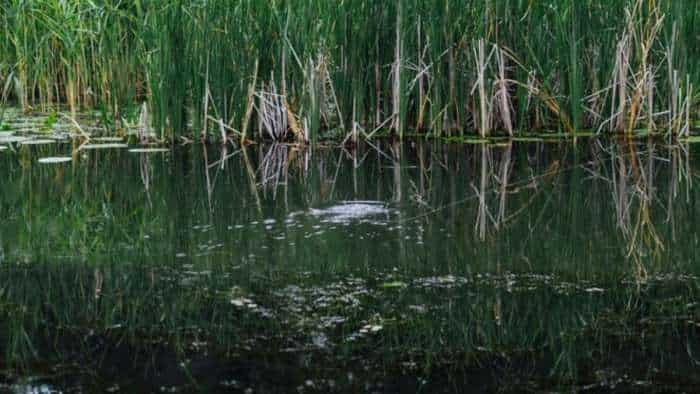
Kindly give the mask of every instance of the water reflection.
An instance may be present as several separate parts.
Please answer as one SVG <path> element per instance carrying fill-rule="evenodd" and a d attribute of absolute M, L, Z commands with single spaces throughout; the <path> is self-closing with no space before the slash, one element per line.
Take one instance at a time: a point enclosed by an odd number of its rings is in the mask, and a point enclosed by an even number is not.
<path fill-rule="evenodd" d="M 322 225 L 337 224 L 355 219 L 384 217 L 381 224 L 400 233 L 386 237 L 401 249 L 407 246 L 403 240 L 429 236 L 434 242 L 452 238 L 448 248 L 509 238 L 517 234 L 530 241 L 565 224 L 555 218 L 569 218 L 581 221 L 590 241 L 602 241 L 603 232 L 626 245 L 619 252 L 637 263 L 639 279 L 643 279 L 650 258 L 662 258 L 667 247 L 681 236 L 677 229 L 692 201 L 692 173 L 689 146 L 617 141 L 595 141 L 580 149 L 564 144 L 441 146 L 418 142 L 407 145 L 386 142 L 358 149 L 310 149 L 280 144 L 259 147 L 179 150 L 171 156 L 145 153 L 130 155 L 120 151 L 88 152 L 73 164 L 61 166 L 34 166 L 35 157 L 62 147 L 38 147 L 1 156 L 7 179 L 3 208 L 9 220 L 5 237 L 22 240 L 18 243 L 4 242 L 5 252 L 17 255 L 49 250 L 43 245 L 54 243 L 69 255 L 71 248 L 61 242 L 59 233 L 82 241 L 87 256 L 120 249 L 120 244 L 136 245 L 143 236 L 153 245 L 173 237 L 176 228 L 190 228 L 204 220 L 217 232 L 232 225 L 244 225 L 270 218 L 282 221 L 303 211 Z M 110 237 L 99 237 L 98 232 L 77 230 L 94 225 L 111 230 Z M 137 165 L 141 189 L 126 176 L 131 165 Z M 140 237 L 125 237 L 118 228 L 137 226 Z M 72 210 L 60 210 L 57 201 L 73 201 Z M 76 228 L 70 222 L 93 217 Z M 473 238 L 463 230 L 471 222 Z M 582 216 L 600 217 L 594 224 Z M 173 227 L 175 221 L 193 224 Z M 178 212 L 169 216 L 160 212 Z M 22 211 L 26 220 L 18 218 Z"/>
<path fill-rule="evenodd" d="M 700 293 L 695 248 L 697 206 L 696 165 L 691 159 L 692 146 L 654 142 L 593 140 L 575 145 L 566 142 L 448 145 L 416 141 L 403 144 L 385 141 L 353 149 L 307 148 L 282 144 L 241 147 L 184 146 L 169 153 L 135 154 L 122 150 L 85 151 L 63 166 L 37 165 L 37 158 L 71 151 L 63 143 L 0 152 L 0 171 L 4 180 L 0 195 L 0 325 L 6 359 L 0 371 L 17 371 L 16 365 L 30 365 L 29 372 L 46 371 L 36 354 L 47 354 L 83 386 L 95 383 L 76 364 L 99 369 L 102 378 L 131 389 L 145 382 L 131 380 L 131 373 L 105 372 L 105 366 L 153 354 L 154 371 L 168 371 L 171 382 L 155 372 L 146 379 L 162 387 L 188 387 L 187 373 L 212 378 L 216 387 L 261 388 L 278 368 L 294 371 L 288 381 L 267 387 L 270 393 L 311 380 L 320 392 L 335 387 L 397 387 L 397 381 L 411 375 L 410 386 L 425 385 L 437 391 L 452 379 L 468 381 L 488 371 L 491 389 L 508 377 L 529 387 L 607 387 L 613 382 L 635 388 L 634 381 L 656 382 L 677 372 L 692 382 L 700 314 L 695 300 Z M 464 367 L 459 372 L 437 373 L 434 366 Z M 1 372 L 0 381 L 16 382 L 18 374 Z M 620 354 L 641 362 L 619 363 Z M 91 365 L 93 359 L 109 360 L 108 364 Z"/>

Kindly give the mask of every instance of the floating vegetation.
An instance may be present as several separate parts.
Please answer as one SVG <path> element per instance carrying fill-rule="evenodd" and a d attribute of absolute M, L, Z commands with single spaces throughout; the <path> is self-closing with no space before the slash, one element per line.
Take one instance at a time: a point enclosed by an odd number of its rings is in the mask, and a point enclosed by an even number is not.
<path fill-rule="evenodd" d="M 46 157 L 38 159 L 38 162 L 44 164 L 57 164 L 64 163 L 72 161 L 72 157 Z"/>
<path fill-rule="evenodd" d="M 381 284 L 381 288 L 382 287 L 386 289 L 400 288 L 404 288 L 408 286 L 405 282 L 399 281 L 392 281 L 390 282 L 386 282 Z"/>
<path fill-rule="evenodd" d="M 19 144 L 22 145 L 47 145 L 56 143 L 56 140 L 50 139 L 26 139 L 28 140 L 20 141 Z"/>
<path fill-rule="evenodd" d="M 45 137 L 56 141 L 65 141 L 70 139 L 71 137 L 71 135 L 66 133 L 54 133 L 54 134 L 47 136 Z"/>
<path fill-rule="evenodd" d="M 31 139 L 27 137 L 10 135 L 11 136 L 0 137 L 0 143 L 6 144 L 9 143 L 20 143 L 25 142 L 30 140 Z"/>
<path fill-rule="evenodd" d="M 165 153 L 170 152 L 170 149 L 164 148 L 133 148 L 128 150 L 131 153 Z"/>
<path fill-rule="evenodd" d="M 447 276 L 432 277 L 418 278 L 414 280 L 415 285 L 422 287 L 431 288 L 453 288 L 458 286 L 465 285 L 468 281 L 468 279 L 461 277 L 457 277 L 453 275 L 445 275 Z"/>
<path fill-rule="evenodd" d="M 110 142 L 117 143 L 122 142 L 125 140 L 121 137 L 90 137 L 91 141 L 98 142 Z"/>
<path fill-rule="evenodd" d="M 689 136 L 681 140 L 684 142 L 691 143 L 700 143 L 700 136 Z"/>
<path fill-rule="evenodd" d="M 113 143 L 95 144 L 89 143 L 91 144 L 85 144 L 80 146 L 81 151 L 82 150 L 91 150 L 112 149 L 121 149 L 128 148 L 128 144 L 117 143 Z"/>

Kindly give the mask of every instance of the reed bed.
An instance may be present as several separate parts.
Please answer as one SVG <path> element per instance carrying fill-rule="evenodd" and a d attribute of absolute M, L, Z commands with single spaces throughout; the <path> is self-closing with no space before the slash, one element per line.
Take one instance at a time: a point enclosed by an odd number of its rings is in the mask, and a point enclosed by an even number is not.
<path fill-rule="evenodd" d="M 410 132 L 428 136 L 511 135 L 531 130 L 574 133 L 583 130 L 607 133 L 657 132 L 678 135 L 689 134 L 697 117 L 698 51 L 700 4 L 691 0 L 546 0 L 540 1 L 394 0 L 385 2 L 305 0 L 215 0 L 66 2 L 57 0 L 9 0 L 0 5 L 0 98 L 28 111 L 65 105 L 73 113 L 88 109 L 100 109 L 106 122 L 117 127 L 146 118 L 162 138 L 191 137 L 244 140 L 252 138 L 313 142 L 331 136 L 343 135 L 346 141 L 373 137 L 386 130 L 400 136 Z"/>

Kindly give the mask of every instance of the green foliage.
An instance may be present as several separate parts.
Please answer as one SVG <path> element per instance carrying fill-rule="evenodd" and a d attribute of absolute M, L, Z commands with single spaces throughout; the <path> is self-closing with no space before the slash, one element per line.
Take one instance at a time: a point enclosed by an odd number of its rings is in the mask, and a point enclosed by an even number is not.
<path fill-rule="evenodd" d="M 382 125 L 400 134 L 409 129 L 436 135 L 471 134 L 481 125 L 496 133 L 509 129 L 616 129 L 607 125 L 616 122 L 629 130 L 639 128 L 641 122 L 668 124 L 671 132 L 687 132 L 687 122 L 680 122 L 682 112 L 693 114 L 695 100 L 689 85 L 697 85 L 700 73 L 693 59 L 699 55 L 700 47 L 691 44 L 700 33 L 700 8 L 696 1 L 606 0 L 497 0 L 478 2 L 463 0 L 397 0 L 384 2 L 307 0 L 240 0 L 116 1 L 68 2 L 56 0 L 9 0 L 0 5 L 0 82 L 11 81 L 10 98 L 25 109 L 67 104 L 72 111 L 97 107 L 107 111 L 117 123 L 126 107 L 148 102 L 151 124 L 166 137 L 187 134 L 219 134 L 219 127 L 208 127 L 207 121 L 218 118 L 234 130 L 245 133 L 249 127 L 263 134 L 252 106 L 261 108 L 252 91 L 283 94 L 283 117 L 293 116 L 312 142 L 328 129 L 361 127 L 368 132 Z M 624 70 L 616 62 L 617 49 L 625 37 L 630 39 Z M 483 39 L 488 59 L 479 67 L 475 49 Z M 615 91 L 626 86 L 625 106 L 615 105 Z M 484 92 L 474 88 L 480 71 L 484 71 Z M 656 21 L 660 22 L 659 31 L 650 34 Z M 626 78 L 621 83 L 614 77 L 622 72 Z M 648 72 L 653 83 L 643 83 Z"/>

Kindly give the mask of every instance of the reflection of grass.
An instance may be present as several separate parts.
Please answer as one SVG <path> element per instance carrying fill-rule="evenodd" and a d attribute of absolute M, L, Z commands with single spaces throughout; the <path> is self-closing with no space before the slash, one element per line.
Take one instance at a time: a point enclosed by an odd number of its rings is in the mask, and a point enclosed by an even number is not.
<path fill-rule="evenodd" d="M 596 370 L 609 370 L 621 376 L 628 373 L 627 385 L 637 378 L 654 379 L 653 367 L 666 372 L 670 364 L 690 365 L 686 353 L 668 354 L 669 349 L 687 346 L 690 351 L 698 351 L 694 328 L 700 317 L 686 301 L 697 297 L 697 284 L 692 281 L 662 280 L 643 289 L 617 284 L 600 290 L 592 285 L 566 284 L 547 277 L 508 276 L 455 282 L 407 280 L 409 287 L 387 289 L 358 279 L 285 277 L 278 282 L 247 282 L 246 276 L 226 277 L 214 267 L 210 276 L 188 275 L 178 268 L 168 269 L 116 262 L 97 268 L 81 264 L 62 265 L 38 264 L 31 270 L 11 270 L 2 282 L 2 309 L 5 355 L 10 365 L 31 365 L 38 358 L 48 363 L 47 354 L 65 362 L 65 357 L 94 358 L 122 343 L 137 353 L 165 346 L 186 359 L 200 353 L 237 355 L 248 354 L 249 362 L 258 362 L 252 351 L 265 358 L 285 357 L 277 350 L 286 349 L 326 364 L 323 368 L 308 365 L 310 377 L 318 378 L 338 373 L 333 366 L 343 367 L 357 357 L 377 373 L 413 373 L 428 377 L 446 368 L 455 376 L 477 372 L 516 377 L 548 385 L 597 383 Z M 638 357 L 635 364 L 619 364 L 626 355 Z M 39 280 L 27 281 L 27 274 Z M 230 301 L 247 299 L 238 305 Z M 101 291 L 94 293 L 99 282 Z"/>
<path fill-rule="evenodd" d="M 681 346 L 696 350 L 698 271 L 693 252 L 694 181 L 673 171 L 685 167 L 680 148 L 635 145 L 637 154 L 628 158 L 626 145 L 611 145 L 601 138 L 598 145 L 546 147 L 539 143 L 498 146 L 487 144 L 358 147 L 357 156 L 336 150 L 293 151 L 267 171 L 278 172 L 280 182 L 262 187 L 268 148 L 227 159 L 225 168 L 205 164 L 201 145 L 145 160 L 124 151 L 90 151 L 64 167 L 38 166 L 35 155 L 56 154 L 63 146 L 34 147 L 0 158 L 4 181 L 0 194 L 2 273 L 0 277 L 0 335 L 6 360 L 13 365 L 32 364 L 39 358 L 67 359 L 72 337 L 90 357 L 103 351 L 92 343 L 125 344 L 146 353 L 155 346 L 164 346 L 183 360 L 194 354 L 222 354 L 228 359 L 256 354 L 275 360 L 284 348 L 329 367 L 312 373 L 320 375 L 363 358 L 377 375 L 403 368 L 414 374 L 436 374 L 444 366 L 456 371 L 495 370 L 554 384 L 572 384 L 598 379 L 588 373 L 602 357 L 604 367 L 641 377 L 651 366 L 667 372 L 671 361 L 692 366 L 686 352 L 668 352 Z M 357 223 L 347 226 L 318 222 L 308 210 L 351 200 L 389 201 L 391 212 L 383 226 Z M 638 234 L 651 234 L 672 247 L 650 254 L 645 244 L 623 234 L 624 226 L 634 229 L 639 214 L 645 227 Z M 620 354 L 647 361 L 635 367 L 617 363 Z M 214 163 L 231 153 L 210 149 L 207 158 Z M 653 183 L 653 198 L 639 201 L 648 190 L 643 181 Z M 639 265 L 645 269 L 643 281 L 635 275 Z M 483 232 L 474 229 L 482 217 Z"/>

